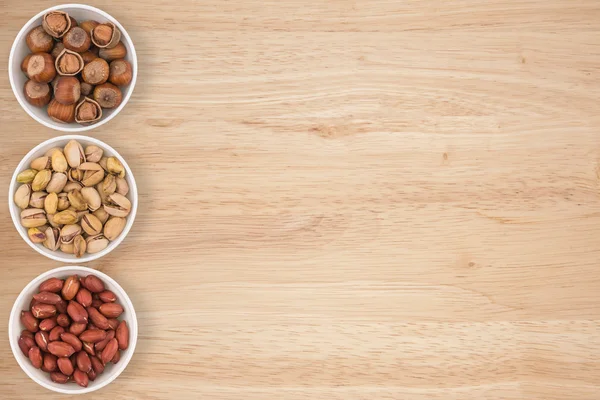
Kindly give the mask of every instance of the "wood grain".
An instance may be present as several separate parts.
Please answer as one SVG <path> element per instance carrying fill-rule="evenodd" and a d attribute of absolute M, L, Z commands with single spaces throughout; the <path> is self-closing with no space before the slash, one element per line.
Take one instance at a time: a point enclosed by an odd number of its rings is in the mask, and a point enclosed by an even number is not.
<path fill-rule="evenodd" d="M 600 241 L 600 120 L 598 113 L 600 58 L 600 4 L 595 0 L 396 1 L 392 0 L 132 1 L 90 1 L 117 17 L 134 39 L 140 62 L 138 85 L 129 104 L 117 118 L 90 134 L 113 145 L 129 161 L 139 185 L 140 207 L 134 228 L 119 249 L 91 266 L 112 275 L 127 290 L 138 311 L 140 332 L 137 351 L 125 373 L 98 395 L 115 399 L 385 399 L 596 400 L 600 391 Z M 13 38 L 24 23 L 49 2 L 3 0 L 0 36 L 0 120 L 0 180 L 5 191 L 19 159 L 36 144 L 58 134 L 37 124 L 21 110 L 9 87 L 6 62 Z M 58 265 L 32 252 L 12 227 L 5 196 L 0 197 L 3 278 L 0 282 L 0 332 L 6 332 L 9 311 L 18 293 L 33 277 Z M 4 399 L 61 399 L 35 384 L 19 368 L 5 339 L 0 342 L 0 391 Z"/>

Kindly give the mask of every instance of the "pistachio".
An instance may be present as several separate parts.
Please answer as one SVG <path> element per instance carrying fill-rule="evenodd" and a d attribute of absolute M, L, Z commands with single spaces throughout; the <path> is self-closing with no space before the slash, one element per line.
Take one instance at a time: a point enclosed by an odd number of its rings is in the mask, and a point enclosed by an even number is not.
<path fill-rule="evenodd" d="M 74 255 L 78 258 L 82 257 L 85 253 L 87 248 L 87 243 L 84 238 L 80 235 L 77 235 L 73 240 Z"/>
<path fill-rule="evenodd" d="M 42 156 L 44 157 L 39 157 L 33 160 L 30 165 L 31 169 L 37 170 L 50 169 L 51 169 L 51 158 L 48 156 Z"/>
<path fill-rule="evenodd" d="M 42 229 L 35 227 L 37 228 L 29 228 L 28 231 L 28 236 L 29 238 L 32 242 L 37 244 L 42 243 L 46 240 L 46 235 Z"/>
<path fill-rule="evenodd" d="M 128 195 L 129 190 L 129 186 L 126 180 L 125 179 L 120 177 L 116 177 L 116 192 L 124 196 Z"/>
<path fill-rule="evenodd" d="M 21 225 L 27 228 L 34 228 L 42 226 L 46 224 L 47 222 L 46 214 L 44 210 L 36 209 L 26 209 L 21 212 Z"/>
<path fill-rule="evenodd" d="M 54 222 L 54 215 L 56 214 L 47 214 L 48 223 L 49 223 L 51 227 L 55 228 L 59 228 L 59 230 L 62 226 L 62 224 L 58 224 Z"/>
<path fill-rule="evenodd" d="M 53 222 L 57 224 L 63 225 L 68 224 L 75 224 L 77 220 L 77 215 L 75 211 L 68 209 L 63 211 L 62 211 L 55 214 L 53 218 Z"/>
<path fill-rule="evenodd" d="M 94 216 L 97 217 L 102 224 L 106 223 L 106 222 L 110 216 L 104 209 L 103 207 L 101 208 L 100 208 L 93 213 Z"/>
<path fill-rule="evenodd" d="M 87 253 L 91 254 L 99 252 L 103 250 L 108 246 L 109 242 L 102 234 L 90 236 L 86 239 L 87 245 Z"/>
<path fill-rule="evenodd" d="M 67 177 L 65 173 L 57 172 L 52 175 L 51 179 L 46 188 L 46 191 L 50 193 L 59 193 L 63 191 L 65 186 L 67 183 Z"/>
<path fill-rule="evenodd" d="M 96 163 L 99 162 L 103 155 L 103 150 L 97 146 L 93 145 L 88 145 L 85 149 L 85 156 L 87 161 Z"/>
<path fill-rule="evenodd" d="M 114 193 L 117 189 L 116 176 L 111 174 L 108 174 L 104 179 L 102 183 L 102 192 L 107 196 Z M 123 178 L 118 178 L 121 179 Z"/>
<path fill-rule="evenodd" d="M 107 162 L 107 171 L 110 173 L 117 175 L 123 179 L 125 175 L 125 171 L 124 167 L 120 161 L 115 157 L 108 157 Z"/>
<path fill-rule="evenodd" d="M 80 143 L 75 140 L 71 140 L 65 146 L 64 150 L 64 154 L 68 163 L 72 168 L 76 168 L 86 161 L 84 151 Z"/>
<path fill-rule="evenodd" d="M 77 211 L 76 214 L 77 215 L 77 219 L 76 223 L 78 223 L 79 224 L 84 216 L 89 215 L 89 210 L 85 209 L 87 210 L 79 211 Z"/>
<path fill-rule="evenodd" d="M 98 163 L 105 171 L 108 171 L 107 166 L 107 162 L 108 158 L 104 156 L 103 156 Z"/>
<path fill-rule="evenodd" d="M 56 151 L 52 154 L 51 159 L 52 169 L 56 172 L 65 172 L 67 171 L 68 165 L 65 157 L 63 153 L 59 151 Z"/>
<path fill-rule="evenodd" d="M 17 175 L 17 182 L 22 183 L 32 183 L 38 171 L 34 169 L 28 169 L 23 171 Z"/>
<path fill-rule="evenodd" d="M 60 246 L 60 250 L 65 253 L 68 254 L 74 254 L 74 246 L 72 242 L 70 243 L 62 243 L 61 241 Z"/>
<path fill-rule="evenodd" d="M 67 209 L 70 207 L 70 203 L 68 199 L 68 194 L 63 192 L 63 193 L 58 194 L 58 200 L 57 209 L 58 211 L 62 211 Z"/>
<path fill-rule="evenodd" d="M 80 170 L 77 168 L 73 168 L 68 171 L 68 177 L 69 181 L 75 182 L 79 182 L 83 179 L 84 173 L 84 171 Z"/>
<path fill-rule="evenodd" d="M 102 232 L 102 222 L 95 215 L 91 214 L 87 214 L 82 217 L 81 222 L 81 226 L 85 233 L 91 236 L 99 234 Z"/>
<path fill-rule="evenodd" d="M 46 196 L 44 203 L 44 208 L 47 214 L 54 214 L 57 212 L 58 202 L 58 195 L 55 193 L 51 193 Z"/>
<path fill-rule="evenodd" d="M 101 201 L 102 205 L 107 204 L 108 202 L 108 194 L 105 193 L 103 189 L 103 182 L 102 182 L 97 185 L 96 184 L 96 189 L 98 192 L 101 198 Z"/>
<path fill-rule="evenodd" d="M 61 243 L 71 243 L 75 237 L 75 236 L 80 235 L 82 230 L 80 226 L 75 224 L 68 224 L 63 227 L 60 232 L 60 237 Z"/>
<path fill-rule="evenodd" d="M 78 211 L 83 211 L 87 209 L 87 203 L 82 194 L 80 190 L 75 189 L 69 192 L 68 193 L 68 199 L 70 203 L 71 207 Z"/>
<path fill-rule="evenodd" d="M 88 187 L 93 186 L 101 182 L 104 178 L 105 173 L 101 166 L 97 163 L 86 162 L 80 165 L 79 169 L 85 172 L 81 182 L 83 185 Z"/>
<path fill-rule="evenodd" d="M 120 235 L 124 229 L 126 224 L 126 219 L 121 217 L 111 217 L 106 223 L 103 231 L 104 235 L 108 240 L 112 241 L 116 239 Z"/>
<path fill-rule="evenodd" d="M 68 193 L 74 190 L 80 190 L 84 187 L 83 186 L 81 183 L 77 182 L 68 182 L 63 189 L 63 192 Z"/>
<path fill-rule="evenodd" d="M 124 196 L 117 193 L 114 193 L 108 196 L 108 204 L 104 204 L 104 208 L 107 213 L 113 216 L 120 217 L 125 217 L 130 214 L 131 208 L 131 202 Z"/>
<path fill-rule="evenodd" d="M 32 192 L 30 199 L 29 204 L 31 207 L 40 209 L 44 208 L 44 204 L 46 196 L 48 195 L 46 192 L 42 191 Z"/>
<path fill-rule="evenodd" d="M 59 147 L 54 147 L 50 149 L 45 152 L 44 156 L 51 158 L 55 151 L 58 151 L 63 152 L 63 149 Z M 48 167 L 48 168 L 45 169 L 50 169 L 50 163 Z"/>
<path fill-rule="evenodd" d="M 45 231 L 46 240 L 43 243 L 44 246 L 50 250 L 54 251 L 58 250 L 58 249 L 60 245 L 60 233 L 59 229 L 51 227 L 48 227 Z"/>
<path fill-rule="evenodd" d="M 36 191 L 40 191 L 44 190 L 50 181 L 52 174 L 53 173 L 49 170 L 45 169 L 38 172 L 35 176 L 32 182 L 32 190 Z"/>
<path fill-rule="evenodd" d="M 17 189 L 14 196 L 14 200 L 17 206 L 22 209 L 26 209 L 29 205 L 31 196 L 31 186 L 28 184 L 23 184 Z"/>
<path fill-rule="evenodd" d="M 86 202 L 89 210 L 93 212 L 94 211 L 101 207 L 102 203 L 101 202 L 101 198 L 98 192 L 95 188 L 91 187 L 85 187 L 81 190 L 81 194 Z"/>

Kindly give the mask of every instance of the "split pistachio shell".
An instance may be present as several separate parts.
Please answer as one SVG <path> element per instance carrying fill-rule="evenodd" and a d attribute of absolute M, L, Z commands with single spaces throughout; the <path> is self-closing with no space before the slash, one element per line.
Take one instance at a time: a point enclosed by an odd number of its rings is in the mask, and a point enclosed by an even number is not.
<path fill-rule="evenodd" d="M 87 242 L 80 234 L 73 239 L 73 245 L 74 253 L 75 257 L 79 258 L 83 256 L 85 254 L 87 247 Z"/>
<path fill-rule="evenodd" d="M 103 155 L 103 150 L 97 146 L 94 145 L 90 145 L 85 148 L 85 156 L 87 161 L 96 163 L 99 162 Z"/>
<path fill-rule="evenodd" d="M 87 245 L 87 253 L 93 254 L 99 252 L 103 250 L 108 246 L 109 242 L 102 234 L 90 236 L 86 239 Z"/>
<path fill-rule="evenodd" d="M 31 195 L 31 187 L 27 184 L 22 184 L 16 191 L 14 197 L 15 204 L 21 209 L 25 209 L 29 206 Z"/>
<path fill-rule="evenodd" d="M 51 177 L 52 177 L 52 173 L 51 171 L 46 169 L 47 170 L 42 170 L 37 173 L 34 178 L 32 182 L 32 190 L 36 191 L 40 191 L 45 190 L 46 187 L 50 181 Z"/>
<path fill-rule="evenodd" d="M 106 223 L 110 216 L 105 210 L 103 207 L 101 208 L 100 208 L 94 212 L 93 213 L 94 216 L 97 217 L 102 224 Z"/>
<path fill-rule="evenodd" d="M 105 171 L 108 171 L 107 167 L 107 163 L 108 157 L 104 156 L 103 156 L 98 163 Z"/>
<path fill-rule="evenodd" d="M 63 192 L 68 193 L 74 190 L 80 190 L 84 187 L 78 182 L 68 182 L 63 189 Z"/>
<path fill-rule="evenodd" d="M 88 187 L 93 186 L 101 182 L 104 178 L 104 170 L 98 163 L 86 162 L 79 166 L 79 170 L 84 171 L 84 175 L 81 181 L 83 185 Z"/>
<path fill-rule="evenodd" d="M 128 195 L 129 190 L 129 186 L 126 180 L 125 179 L 120 177 L 116 177 L 116 192 L 124 196 Z"/>
<path fill-rule="evenodd" d="M 115 240 L 122 232 L 124 230 L 126 223 L 126 219 L 119 217 L 111 217 L 105 224 L 103 232 L 105 237 L 111 241 Z"/>
<path fill-rule="evenodd" d="M 68 180 L 71 182 L 79 182 L 82 180 L 84 175 L 84 171 L 80 170 L 77 168 L 73 168 L 68 171 Z"/>
<path fill-rule="evenodd" d="M 26 209 L 21 212 L 21 223 L 23 227 L 29 228 L 33 228 L 42 226 L 46 224 L 47 220 L 45 211 L 40 209 Z"/>
<path fill-rule="evenodd" d="M 74 246 L 72 242 L 70 243 L 62 243 L 61 241 L 60 246 L 60 250 L 65 253 L 68 254 L 74 254 Z"/>
<path fill-rule="evenodd" d="M 102 190 L 101 188 L 102 193 L 106 195 L 107 196 L 114 193 L 117 189 L 116 176 L 111 174 L 107 174 L 102 184 Z"/>
<path fill-rule="evenodd" d="M 61 243 L 71 243 L 75 237 L 76 236 L 81 234 L 82 228 L 78 225 L 74 224 L 64 225 L 60 232 L 60 237 Z"/>
<path fill-rule="evenodd" d="M 55 214 L 53 218 L 53 222 L 57 224 L 63 225 L 68 224 L 75 224 L 77 220 L 77 215 L 75 211 L 68 209 L 63 211 L 62 211 Z"/>
<path fill-rule="evenodd" d="M 104 208 L 107 213 L 113 216 L 120 217 L 125 217 L 130 214 L 131 208 L 131 202 L 124 196 L 117 193 L 114 193 L 108 196 L 108 204 L 104 204 Z"/>
<path fill-rule="evenodd" d="M 29 228 L 27 233 L 29 238 L 32 242 L 37 244 L 42 243 L 46 240 L 46 235 L 42 229 L 41 229 L 43 226 L 39 228 Z"/>
<path fill-rule="evenodd" d="M 118 175 L 119 177 L 124 178 L 125 174 L 125 171 L 124 167 L 120 161 L 115 157 L 108 157 L 107 162 L 107 171 L 112 174 Z"/>
<path fill-rule="evenodd" d="M 98 192 L 95 188 L 91 187 L 85 187 L 81 190 L 81 194 L 86 202 L 89 210 L 93 212 L 94 211 L 101 207 L 101 198 Z"/>
<path fill-rule="evenodd" d="M 44 210 L 45 210 L 47 214 L 54 214 L 57 212 L 58 202 L 58 195 L 55 193 L 51 193 L 46 196 L 44 203 Z"/>
<path fill-rule="evenodd" d="M 48 227 L 45 232 L 46 239 L 43 243 L 43 245 L 47 248 L 52 251 L 57 251 L 60 245 L 60 233 L 59 229 L 51 227 Z"/>
<path fill-rule="evenodd" d="M 38 191 L 31 194 L 29 204 L 31 207 L 40 209 L 44 208 L 45 198 L 49 194 L 43 191 Z"/>
<path fill-rule="evenodd" d="M 59 230 L 62 226 L 62 224 L 57 224 L 59 223 L 54 222 L 54 215 L 56 214 L 47 214 L 47 217 L 49 225 L 54 228 L 59 228 Z"/>
<path fill-rule="evenodd" d="M 37 170 L 50 169 L 51 167 L 51 158 L 48 156 L 42 156 L 44 157 L 39 157 L 33 160 L 30 165 L 31 169 Z"/>
<path fill-rule="evenodd" d="M 75 140 L 70 140 L 67 144 L 64 149 L 64 154 L 67 161 L 70 167 L 75 168 L 79 167 L 82 163 L 86 162 L 84 150 L 79 142 Z"/>
<path fill-rule="evenodd" d="M 28 169 L 23 171 L 17 175 L 17 182 L 22 183 L 32 183 L 38 171 L 34 169 Z"/>
<path fill-rule="evenodd" d="M 70 203 L 72 208 L 73 208 L 77 211 L 83 211 L 87 209 L 87 203 L 84 198 L 81 192 L 81 191 L 76 189 L 69 192 L 68 193 L 68 199 Z"/>
<path fill-rule="evenodd" d="M 68 194 L 63 192 L 63 193 L 58 194 L 58 200 L 57 209 L 58 211 L 62 211 L 67 209 L 70 207 L 70 203 L 68 199 Z"/>
<path fill-rule="evenodd" d="M 81 226 L 85 233 L 92 236 L 102 233 L 102 222 L 95 215 L 91 214 L 87 214 L 82 217 L 81 222 Z"/>
<path fill-rule="evenodd" d="M 108 195 L 104 192 L 103 187 L 103 182 L 102 182 L 97 185 L 96 184 L 96 189 L 98 192 L 101 198 L 101 201 L 102 205 L 107 204 L 108 202 Z"/>
<path fill-rule="evenodd" d="M 51 158 L 51 162 L 52 168 L 55 172 L 66 172 L 68 167 L 68 165 L 66 159 L 64 155 L 61 151 L 56 151 L 52 154 Z"/>
<path fill-rule="evenodd" d="M 85 209 L 87 210 L 79 211 L 77 211 L 76 214 L 77 215 L 77 219 L 76 223 L 80 224 L 80 223 L 82 219 L 85 215 L 89 215 L 89 210 Z"/>
<path fill-rule="evenodd" d="M 46 188 L 46 191 L 50 193 L 58 193 L 62 192 L 64 188 L 67 183 L 67 177 L 65 173 L 57 172 L 53 174 L 52 175 L 51 179 Z"/>

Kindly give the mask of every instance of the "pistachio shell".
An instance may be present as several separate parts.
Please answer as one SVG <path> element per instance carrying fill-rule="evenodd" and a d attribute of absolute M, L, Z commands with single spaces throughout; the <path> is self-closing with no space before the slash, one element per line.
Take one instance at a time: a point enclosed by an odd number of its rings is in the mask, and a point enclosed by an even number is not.
<path fill-rule="evenodd" d="M 46 196 L 44 203 L 44 208 L 47 214 L 54 214 L 57 212 L 58 202 L 58 195 L 55 193 L 51 193 Z"/>
<path fill-rule="evenodd" d="M 64 152 L 65 157 L 68 163 L 72 168 L 76 168 L 86 161 L 84 151 L 80 143 L 75 140 L 71 140 L 65 145 Z"/>
<path fill-rule="evenodd" d="M 44 157 L 39 157 L 33 160 L 30 165 L 31 168 L 37 170 L 50 169 L 51 167 L 51 158 L 48 156 L 42 156 Z"/>
<path fill-rule="evenodd" d="M 46 151 L 47 152 L 43 155 L 50 158 L 56 150 L 57 151 L 63 152 L 63 149 L 59 147 L 54 147 Z M 50 169 L 50 165 L 46 168 L 49 169 Z"/>
<path fill-rule="evenodd" d="M 107 171 L 110 173 L 117 175 L 123 179 L 125 175 L 125 171 L 124 167 L 120 161 L 115 157 L 109 157 L 107 160 Z"/>
<path fill-rule="evenodd" d="M 59 223 L 54 222 L 54 215 L 56 214 L 47 214 L 48 223 L 49 223 L 51 227 L 60 229 L 62 226 L 62 224 L 57 224 Z"/>
<path fill-rule="evenodd" d="M 30 198 L 29 205 L 34 208 L 38 208 L 40 209 L 44 208 L 45 197 L 49 194 L 43 191 L 38 191 L 32 193 Z"/>
<path fill-rule="evenodd" d="M 106 223 L 110 216 L 104 209 L 103 207 L 101 208 L 100 208 L 94 212 L 93 211 L 93 215 L 97 217 L 102 224 Z"/>
<path fill-rule="evenodd" d="M 46 188 L 46 191 L 50 193 L 60 193 L 64 188 L 67 183 L 67 177 L 65 173 L 57 172 L 52 175 L 51 179 Z"/>
<path fill-rule="evenodd" d="M 87 243 L 84 238 L 80 235 L 79 235 L 74 238 L 73 243 L 74 251 L 74 255 L 78 258 L 82 257 L 85 253 L 87 248 Z"/>
<path fill-rule="evenodd" d="M 86 209 L 86 210 L 76 212 L 77 216 L 77 223 L 81 223 L 80 222 L 84 216 L 89 215 L 90 211 Z"/>
<path fill-rule="evenodd" d="M 21 212 L 21 225 L 27 228 L 33 228 L 42 226 L 46 224 L 47 220 L 45 211 L 40 209 L 26 209 Z"/>
<path fill-rule="evenodd" d="M 116 179 L 116 175 L 108 174 L 104 179 L 102 183 L 102 193 L 106 195 L 107 196 L 115 192 L 117 187 Z"/>
<path fill-rule="evenodd" d="M 65 253 L 68 254 L 74 254 L 74 247 L 73 242 L 69 243 L 62 243 L 61 241 L 60 246 L 60 250 Z"/>
<path fill-rule="evenodd" d="M 81 190 L 81 194 L 86 202 L 89 210 L 93 212 L 94 211 L 101 207 L 101 199 L 100 195 L 96 189 L 92 187 L 85 187 Z"/>
<path fill-rule="evenodd" d="M 129 186 L 127 182 L 124 178 L 118 177 L 116 177 L 116 192 L 124 196 L 128 195 L 129 190 Z"/>
<path fill-rule="evenodd" d="M 66 172 L 68 167 L 67 161 L 63 153 L 59 151 L 56 151 L 52 154 L 51 159 L 52 169 L 56 172 Z"/>
<path fill-rule="evenodd" d="M 103 250 L 108 246 L 109 242 L 102 234 L 90 236 L 86 239 L 87 245 L 87 252 L 91 254 L 99 252 Z"/>
<path fill-rule="evenodd" d="M 74 190 L 80 190 L 84 187 L 78 182 L 68 182 L 63 189 L 63 192 L 67 192 L 66 193 L 70 192 Z"/>
<path fill-rule="evenodd" d="M 34 169 L 27 169 L 18 174 L 16 180 L 20 183 L 31 183 L 34 179 L 38 171 Z"/>
<path fill-rule="evenodd" d="M 102 232 L 102 222 L 96 216 L 92 214 L 88 214 L 83 216 L 81 220 L 81 226 L 85 233 L 91 236 L 99 234 Z"/>
<path fill-rule="evenodd" d="M 77 168 L 73 168 L 68 171 L 68 177 L 69 181 L 76 181 L 78 182 L 82 180 L 84 175 L 84 171 L 80 170 Z"/>
<path fill-rule="evenodd" d="M 75 237 L 75 236 L 80 235 L 82 230 L 80 226 L 75 224 L 70 224 L 63 226 L 63 227 L 60 232 L 60 237 L 61 243 L 71 243 Z"/>
<path fill-rule="evenodd" d="M 108 158 L 104 156 L 103 156 L 98 163 L 106 172 L 107 170 L 107 162 Z"/>
<path fill-rule="evenodd" d="M 76 212 L 70 209 L 69 209 L 56 213 L 53 217 L 53 222 L 57 224 L 63 225 L 68 224 L 75 224 L 77 220 L 77 216 Z"/>
<path fill-rule="evenodd" d="M 68 199 L 70 203 L 71 207 L 78 211 L 82 211 L 87 210 L 87 203 L 82 194 L 80 190 L 75 189 L 69 192 L 68 193 Z"/>
<path fill-rule="evenodd" d="M 67 209 L 70 207 L 70 203 L 68 199 L 68 194 L 66 193 L 62 193 L 58 194 L 58 200 L 57 209 L 58 211 L 62 211 Z"/>
<path fill-rule="evenodd" d="M 40 229 L 41 227 L 39 228 L 29 228 L 27 233 L 29 238 L 32 242 L 37 244 L 42 243 L 46 240 L 46 236 L 44 232 Z"/>
<path fill-rule="evenodd" d="M 111 217 L 106 223 L 104 227 L 103 233 L 106 238 L 112 241 L 116 239 L 120 235 L 124 229 L 126 224 L 126 219 L 121 217 Z"/>
<path fill-rule="evenodd" d="M 114 193 L 108 196 L 108 204 L 104 204 L 104 208 L 107 213 L 113 216 L 120 217 L 125 217 L 130 214 L 131 208 L 131 202 L 124 196 L 117 193 Z"/>
<path fill-rule="evenodd" d="M 17 206 L 22 209 L 26 209 L 29 205 L 31 196 L 31 188 L 29 184 L 23 184 L 17 189 L 14 195 L 14 201 Z"/>
<path fill-rule="evenodd" d="M 100 147 L 93 145 L 88 145 L 85 149 L 85 156 L 87 161 L 96 163 L 99 162 L 103 155 L 103 151 Z"/>
<path fill-rule="evenodd" d="M 60 236 L 59 229 L 50 227 L 48 227 L 45 231 L 46 239 L 43 243 L 44 246 L 50 250 L 54 251 L 58 250 L 58 249 L 60 245 L 60 239 L 59 241 Z"/>
<path fill-rule="evenodd" d="M 32 182 L 32 190 L 36 191 L 40 191 L 45 190 L 46 187 L 50 181 L 50 180 L 52 176 L 52 172 L 49 170 L 45 169 L 38 172 L 35 176 Z"/>

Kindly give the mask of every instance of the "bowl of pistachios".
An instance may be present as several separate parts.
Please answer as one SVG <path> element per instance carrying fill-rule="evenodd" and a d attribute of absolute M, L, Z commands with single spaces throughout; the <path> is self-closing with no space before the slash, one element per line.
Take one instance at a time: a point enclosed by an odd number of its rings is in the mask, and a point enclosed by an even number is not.
<path fill-rule="evenodd" d="M 114 149 L 102 141 L 87 136 L 67 135 L 48 140 L 35 147 L 21 161 L 14 172 L 9 189 L 9 207 L 13 222 L 22 238 L 37 252 L 54 260 L 68 263 L 87 262 L 100 258 L 114 250 L 124 239 L 133 225 L 137 210 L 138 195 L 134 177 L 124 158 Z"/>

